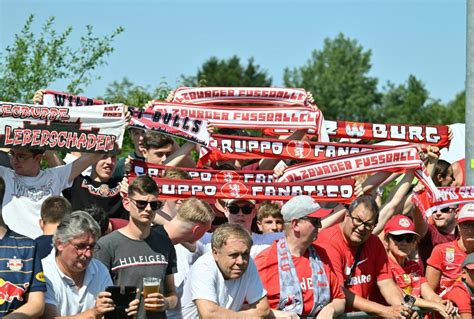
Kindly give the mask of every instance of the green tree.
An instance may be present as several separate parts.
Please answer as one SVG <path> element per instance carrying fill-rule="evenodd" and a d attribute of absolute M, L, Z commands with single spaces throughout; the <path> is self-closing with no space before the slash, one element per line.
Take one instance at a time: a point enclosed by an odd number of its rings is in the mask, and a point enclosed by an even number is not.
<path fill-rule="evenodd" d="M 458 93 L 454 99 L 447 104 L 447 113 L 448 113 L 447 117 L 450 124 L 453 123 L 465 123 L 465 116 L 466 96 L 465 91 L 461 91 L 463 92 Z"/>
<path fill-rule="evenodd" d="M 126 77 L 119 81 L 115 81 L 108 85 L 105 95 L 102 98 L 110 103 L 122 103 L 128 106 L 142 107 L 152 99 L 163 100 L 168 96 L 170 89 L 165 81 L 163 79 L 157 88 L 153 89 L 136 85 L 127 78 Z M 134 149 L 130 136 L 127 131 L 125 135 L 121 153 L 121 156 L 124 156 Z"/>
<path fill-rule="evenodd" d="M 325 38 L 323 50 L 313 50 L 311 57 L 305 65 L 291 70 L 286 68 L 284 72 L 284 84 L 289 87 L 301 87 L 311 92 L 318 106 L 322 111 L 326 119 L 335 120 L 371 121 L 373 117 L 373 108 L 379 104 L 381 96 L 377 91 L 377 79 L 368 75 L 371 68 L 370 58 L 371 50 L 364 51 L 363 47 L 354 40 L 347 38 L 340 33 L 335 39 Z"/>
<path fill-rule="evenodd" d="M 183 85 L 192 87 L 199 86 L 232 86 L 237 87 L 241 86 L 258 87 L 266 87 L 271 86 L 272 80 L 268 75 L 266 71 L 260 69 L 259 65 L 254 63 L 254 59 L 250 57 L 247 66 L 243 66 L 240 61 L 240 57 L 234 56 L 227 60 L 220 60 L 215 57 L 212 57 L 204 63 L 198 71 L 196 76 L 182 77 Z"/>
<path fill-rule="evenodd" d="M 39 35 L 35 35 L 32 31 L 32 25 L 34 21 L 34 16 L 30 15 L 20 33 L 15 35 L 14 43 L 5 49 L 5 53 L 0 56 L 0 99 L 5 101 L 20 102 L 30 102 L 35 91 L 48 86 L 55 81 L 64 79 L 68 83 L 66 91 L 75 94 L 83 93 L 83 88 L 99 77 L 94 75 L 96 68 L 106 64 L 106 57 L 112 53 L 114 49 L 111 45 L 116 36 L 123 32 L 123 28 L 119 27 L 108 36 L 100 37 L 93 36 L 93 26 L 87 25 L 86 32 L 80 39 L 75 49 L 67 44 L 72 31 L 72 27 L 67 28 L 59 35 L 54 28 L 55 17 L 51 17 L 46 20 Z"/>
<path fill-rule="evenodd" d="M 377 108 L 375 121 L 383 123 L 420 124 L 448 124 L 447 113 L 447 108 L 438 100 L 434 100 L 429 97 L 429 93 L 423 82 L 411 74 L 405 83 L 398 85 L 388 82 L 386 90 L 383 96 L 381 105 Z"/>
<path fill-rule="evenodd" d="M 136 85 L 127 78 L 125 77 L 119 82 L 115 81 L 108 85 L 106 92 L 103 98 L 105 101 L 113 103 L 123 103 L 129 106 L 143 107 L 147 102 L 154 99 L 159 100 L 164 100 L 171 90 L 165 81 L 161 82 L 159 87 L 152 89 Z"/>

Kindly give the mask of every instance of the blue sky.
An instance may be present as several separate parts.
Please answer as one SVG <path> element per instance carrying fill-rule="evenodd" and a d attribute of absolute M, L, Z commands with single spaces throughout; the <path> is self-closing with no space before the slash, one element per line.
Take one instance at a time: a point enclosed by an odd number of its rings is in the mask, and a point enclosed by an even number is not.
<path fill-rule="evenodd" d="M 85 89 L 85 95 L 92 97 L 103 94 L 107 85 L 126 76 L 134 83 L 154 88 L 164 81 L 173 88 L 179 83 L 180 75 L 195 75 L 198 69 L 209 57 L 228 58 L 236 54 L 245 62 L 251 57 L 272 76 L 274 86 L 281 86 L 284 67 L 300 67 L 309 59 L 313 50 L 322 48 L 324 37 L 333 38 L 340 32 L 358 41 L 364 48 L 372 51 L 372 66 L 371 75 L 379 78 L 380 89 L 389 81 L 399 84 L 405 82 L 410 74 L 414 74 L 425 83 L 431 97 L 447 102 L 464 88 L 465 74 L 466 24 L 466 0 L 396 0 L 273 1 L 267 0 L 239 1 L 224 0 L 218 1 L 166 1 L 58 0 L 54 1 L 12 0 L 0 0 L 0 46 L 2 50 L 13 41 L 15 33 L 19 32 L 29 14 L 36 14 L 35 30 L 39 30 L 46 17 L 56 16 L 56 29 L 60 32 L 70 25 L 74 28 L 70 44 L 74 47 L 77 40 L 85 31 L 85 25 L 92 24 L 97 35 L 109 34 L 118 26 L 123 26 L 125 30 L 114 43 L 115 50 L 108 60 L 108 65 L 98 68 L 101 78 Z M 52 89 L 64 90 L 65 83 L 55 83 Z"/>

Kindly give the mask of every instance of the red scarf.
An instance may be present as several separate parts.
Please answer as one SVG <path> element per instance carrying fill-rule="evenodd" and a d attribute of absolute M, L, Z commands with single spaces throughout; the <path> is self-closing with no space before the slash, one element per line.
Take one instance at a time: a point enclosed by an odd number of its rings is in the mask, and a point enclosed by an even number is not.
<path fill-rule="evenodd" d="M 278 181 L 290 182 L 303 181 L 325 180 L 353 176 L 361 174 L 383 171 L 390 171 L 394 172 L 409 169 L 416 169 L 415 174 L 425 186 L 429 188 L 437 198 L 438 191 L 432 180 L 424 168 L 423 163 L 419 157 L 418 150 L 415 145 L 403 145 L 385 149 L 374 150 L 352 155 L 348 155 L 337 159 L 316 163 L 301 164 L 289 167 L 285 171 Z"/>
<path fill-rule="evenodd" d="M 174 93 L 172 102 L 205 105 L 211 104 L 234 103 L 260 103 L 267 104 L 272 103 L 279 104 L 304 106 L 309 104 L 308 99 L 308 95 L 304 89 L 297 88 L 251 87 L 202 87 L 198 88 L 184 87 L 179 87 Z"/>
<path fill-rule="evenodd" d="M 218 170 L 177 167 L 171 167 L 153 164 L 137 160 L 131 160 L 132 167 L 132 171 L 137 175 L 145 174 L 154 177 L 162 177 L 165 170 L 171 168 L 178 168 L 185 171 L 190 175 L 192 179 L 204 183 L 210 182 L 217 183 L 239 182 L 246 183 L 270 183 L 274 182 L 273 171 L 269 170 L 241 171 L 237 170 Z"/>
<path fill-rule="evenodd" d="M 159 188 L 159 199 L 185 199 L 191 197 L 195 197 L 203 199 L 230 199 L 234 198 L 260 200 L 277 200 L 286 201 L 298 195 L 307 195 L 321 202 L 329 202 L 350 203 L 355 199 L 354 186 L 354 180 L 350 179 L 331 181 L 323 181 L 316 184 L 312 182 L 284 183 L 252 183 L 232 182 L 227 183 L 209 182 L 204 182 L 195 180 L 173 179 L 169 179 L 153 177 Z M 129 176 L 129 183 L 133 180 L 134 176 Z"/>
<path fill-rule="evenodd" d="M 209 161 L 214 162 L 221 160 L 236 159 L 244 159 L 267 158 L 289 159 L 307 161 L 322 161 L 337 158 L 341 156 L 363 152 L 378 149 L 387 149 L 386 146 L 369 145 L 367 144 L 362 145 L 345 143 L 336 143 L 312 142 L 296 140 L 284 140 L 264 138 L 232 136 L 213 134 L 210 144 L 210 151 L 200 158 L 200 162 L 205 163 Z"/>
<path fill-rule="evenodd" d="M 447 125 L 417 125 L 395 124 L 386 124 L 368 123 L 344 121 L 329 121 L 325 120 L 324 123 L 327 134 L 331 138 L 353 138 L 365 140 L 380 140 L 403 141 L 414 143 L 419 143 L 433 145 L 440 147 L 440 148 L 449 147 L 450 143 Z M 291 134 L 291 130 L 274 130 L 269 128 L 264 130 L 264 135 L 275 136 L 285 136 Z M 307 134 L 313 135 L 318 134 L 310 129 Z"/>
<path fill-rule="evenodd" d="M 440 195 L 438 199 L 433 196 L 430 192 L 426 191 L 415 193 L 412 200 L 417 206 L 422 213 L 426 216 L 430 216 L 434 212 L 440 209 L 450 206 L 455 205 L 459 205 L 474 202 L 474 186 L 463 186 L 461 187 L 442 187 L 438 188 Z"/>

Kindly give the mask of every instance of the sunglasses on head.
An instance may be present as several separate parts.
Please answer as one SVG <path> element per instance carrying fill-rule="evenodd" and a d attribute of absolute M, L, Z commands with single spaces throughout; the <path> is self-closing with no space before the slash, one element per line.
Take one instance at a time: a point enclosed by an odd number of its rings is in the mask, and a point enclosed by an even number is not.
<path fill-rule="evenodd" d="M 415 239 L 415 235 L 413 234 L 408 234 L 394 235 L 392 234 L 390 235 L 392 239 L 398 242 L 404 241 L 408 243 L 412 243 Z"/>
<path fill-rule="evenodd" d="M 230 206 L 228 207 L 230 214 L 238 214 L 241 210 L 244 215 L 248 215 L 252 213 L 254 207 L 252 206 Z"/>
<path fill-rule="evenodd" d="M 135 200 L 130 198 L 130 201 L 132 201 L 138 209 L 145 209 L 149 203 L 152 210 L 157 210 L 161 208 L 162 206 L 162 202 L 160 201 L 151 201 L 139 200 Z"/>

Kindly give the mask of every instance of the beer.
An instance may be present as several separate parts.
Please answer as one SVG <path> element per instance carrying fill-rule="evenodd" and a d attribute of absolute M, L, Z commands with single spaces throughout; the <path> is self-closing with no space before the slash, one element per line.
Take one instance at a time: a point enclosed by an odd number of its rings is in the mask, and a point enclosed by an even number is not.
<path fill-rule="evenodd" d="M 143 280 L 143 297 L 146 298 L 149 294 L 159 292 L 160 288 L 160 278 L 152 277 L 144 277 Z M 144 306 L 145 310 L 150 311 L 156 311 L 156 308 L 151 308 Z"/>

